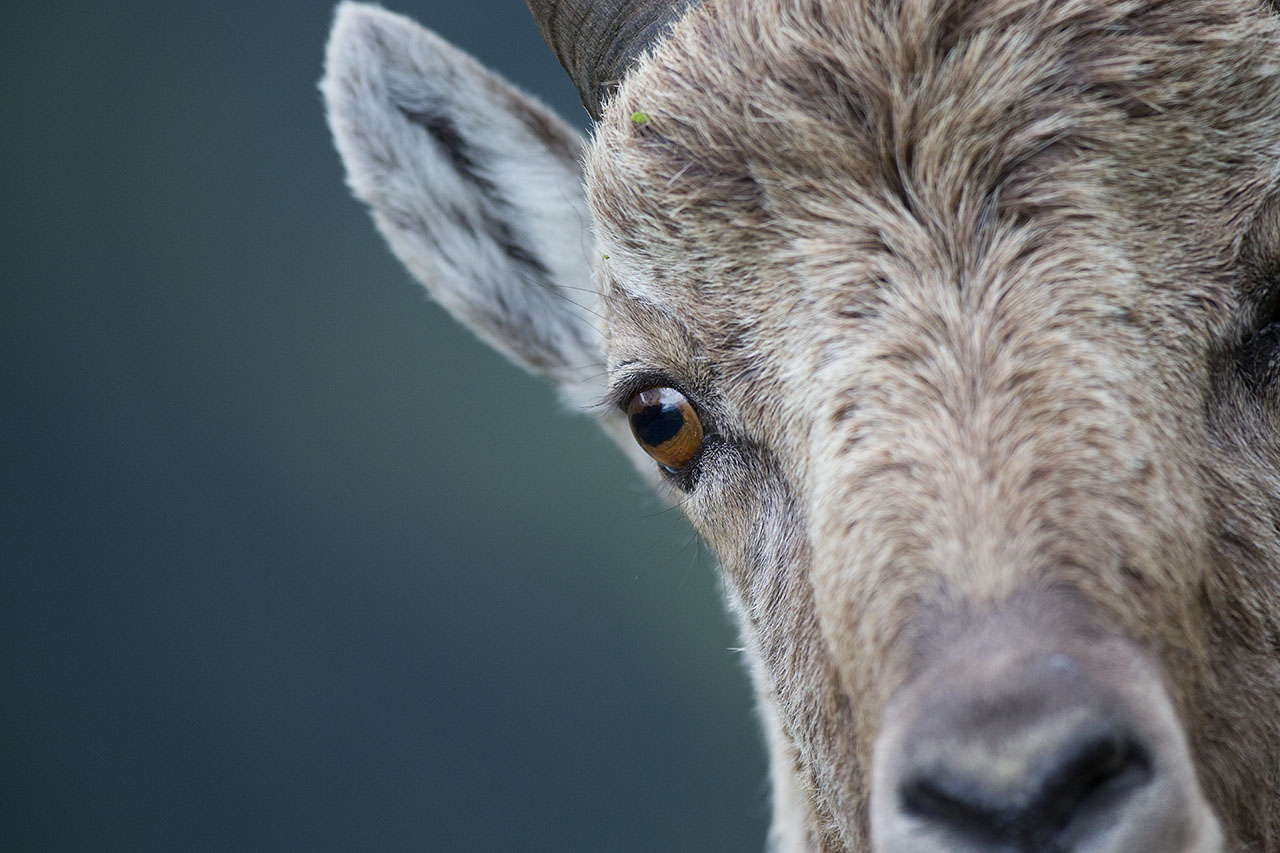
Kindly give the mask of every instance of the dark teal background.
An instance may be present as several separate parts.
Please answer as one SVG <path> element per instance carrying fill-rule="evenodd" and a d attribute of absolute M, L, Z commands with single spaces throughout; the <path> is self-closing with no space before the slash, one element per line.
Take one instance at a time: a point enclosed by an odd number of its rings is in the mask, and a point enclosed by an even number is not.
<path fill-rule="evenodd" d="M 664 510 L 595 427 L 454 325 L 398 267 L 344 187 L 315 86 L 331 12 L 329 3 L 9 3 L 0 32 L 0 646 L 0 848 L 7 850 L 249 850 L 746 851 L 762 847 L 767 808 L 764 764 L 733 633 L 720 608 L 712 560 L 671 510 Z M 542 96 L 577 123 L 585 116 L 519 2 L 408 0 L 398 6 Z"/>

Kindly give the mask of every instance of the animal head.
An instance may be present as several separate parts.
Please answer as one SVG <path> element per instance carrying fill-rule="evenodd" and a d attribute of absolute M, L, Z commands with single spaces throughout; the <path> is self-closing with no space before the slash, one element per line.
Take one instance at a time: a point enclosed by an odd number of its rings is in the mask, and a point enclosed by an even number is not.
<path fill-rule="evenodd" d="M 414 23 L 371 6 L 340 6 L 322 85 L 350 183 L 399 257 L 448 310 L 513 359 L 559 385 L 574 405 L 591 406 L 655 484 L 672 497 L 719 556 L 728 599 L 749 650 L 771 753 L 775 848 L 865 851 L 1019 850 L 1175 851 L 1280 850 L 1280 20 L 1259 2 L 1040 2 L 1036 0 L 711 0 L 701 4 L 530 4 L 597 121 L 587 145 L 542 107 Z"/>

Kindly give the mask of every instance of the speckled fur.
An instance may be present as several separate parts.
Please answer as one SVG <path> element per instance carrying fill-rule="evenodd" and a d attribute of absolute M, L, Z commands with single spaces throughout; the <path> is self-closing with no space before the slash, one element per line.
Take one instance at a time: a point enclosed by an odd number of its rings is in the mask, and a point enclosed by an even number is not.
<path fill-rule="evenodd" d="M 707 0 L 635 66 L 604 115 L 586 154 L 585 181 L 596 233 L 605 354 L 611 386 L 660 376 L 691 396 L 711 436 L 682 509 L 720 556 L 727 595 L 744 631 L 771 750 L 776 810 L 771 844 L 778 850 L 870 851 L 871 754 L 892 698 L 924 670 L 934 624 L 999 609 L 1024 597 L 1067 592 L 1091 620 L 1138 650 L 1156 675 L 1146 687 L 1172 703 L 1193 756 L 1196 778 L 1231 851 L 1280 851 L 1280 392 L 1249 389 L 1235 361 L 1280 258 L 1280 29 L 1270 7 L 1256 2 L 1173 3 L 1013 0 Z M 544 340 L 593 340 L 580 318 L 546 320 L 577 332 L 536 330 Z M 450 287 L 468 321 L 500 309 Z"/>
<path fill-rule="evenodd" d="M 1266 9 L 1253 3 L 835 2 L 831 0 L 714 1 L 687 19 L 628 79 L 604 117 L 588 159 L 587 184 L 606 264 L 611 371 L 658 369 L 692 388 L 728 440 L 683 506 L 718 553 L 744 626 L 760 654 L 760 682 L 784 729 L 775 779 L 808 792 L 821 849 L 866 849 L 868 753 L 887 699 L 906 678 L 917 620 L 965 606 L 996 604 L 1025 589 L 1069 586 L 1158 660 L 1191 742 L 1201 782 L 1235 849 L 1280 850 L 1280 431 L 1276 406 L 1251 399 L 1229 363 L 1250 312 L 1241 246 L 1266 255 L 1280 250 L 1273 234 L 1250 226 L 1276 189 L 1280 142 L 1280 36 Z"/>

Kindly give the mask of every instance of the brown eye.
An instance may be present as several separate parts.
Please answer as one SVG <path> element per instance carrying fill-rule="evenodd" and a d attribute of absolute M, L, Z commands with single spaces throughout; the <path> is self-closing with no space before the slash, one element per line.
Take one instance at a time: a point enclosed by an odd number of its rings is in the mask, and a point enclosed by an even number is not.
<path fill-rule="evenodd" d="M 675 472 L 689 463 L 699 449 L 703 439 L 702 425 L 687 398 L 677 390 L 667 387 L 654 387 L 633 395 L 627 407 L 627 413 L 634 436 L 643 449 L 661 465 L 669 471 Z"/>

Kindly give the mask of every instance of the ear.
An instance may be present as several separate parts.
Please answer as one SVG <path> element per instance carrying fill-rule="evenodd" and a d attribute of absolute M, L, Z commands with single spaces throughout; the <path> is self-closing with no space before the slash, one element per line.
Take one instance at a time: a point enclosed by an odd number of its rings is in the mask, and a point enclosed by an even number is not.
<path fill-rule="evenodd" d="M 581 137 L 548 110 L 415 22 L 372 5 L 344 2 L 338 8 L 326 55 L 326 71 L 320 87 L 327 104 L 329 123 L 353 193 L 370 206 L 376 224 L 398 258 L 455 317 L 518 364 L 559 384 L 571 401 L 582 406 L 597 401 L 603 382 L 603 340 L 597 324 L 599 301 L 592 277 L 593 242 L 580 176 Z"/>

